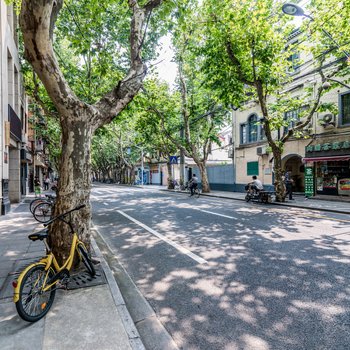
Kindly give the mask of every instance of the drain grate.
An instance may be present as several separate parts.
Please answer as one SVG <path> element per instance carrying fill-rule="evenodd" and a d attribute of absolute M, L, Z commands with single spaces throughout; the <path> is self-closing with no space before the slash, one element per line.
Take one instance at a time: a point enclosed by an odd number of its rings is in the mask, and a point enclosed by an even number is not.
<path fill-rule="evenodd" d="M 79 267 L 79 269 L 73 271 L 70 276 L 70 280 L 67 286 L 67 290 L 74 290 L 74 289 L 90 287 L 106 284 L 107 282 L 101 264 L 97 264 L 99 265 L 95 265 L 96 275 L 93 277 L 86 271 L 84 267 Z M 7 276 L 4 281 L 2 287 L 0 284 L 0 304 L 2 300 L 6 300 L 13 297 L 13 292 L 12 281 L 16 279 L 20 273 L 25 267 L 34 262 L 38 261 L 38 259 L 26 259 L 22 260 L 16 261 L 14 270 L 9 272 Z"/>
<path fill-rule="evenodd" d="M 75 273 L 70 276 L 70 280 L 67 286 L 68 291 L 69 290 L 74 290 L 74 289 L 90 287 L 100 285 L 106 284 L 107 282 L 101 265 L 99 264 L 100 265 L 95 265 L 96 275 L 92 277 L 86 270 L 82 269 L 80 269 Z"/>

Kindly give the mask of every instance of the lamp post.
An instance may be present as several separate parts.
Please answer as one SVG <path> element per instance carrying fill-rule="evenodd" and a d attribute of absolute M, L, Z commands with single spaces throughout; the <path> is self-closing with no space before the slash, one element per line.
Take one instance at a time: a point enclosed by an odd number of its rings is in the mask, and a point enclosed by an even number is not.
<path fill-rule="evenodd" d="M 314 21 L 313 17 L 305 13 L 303 9 L 299 6 L 293 3 L 286 3 L 282 6 L 282 10 L 285 14 L 293 16 L 302 16 L 308 18 L 312 21 Z M 350 59 L 350 55 L 346 51 L 341 49 L 340 46 L 330 33 L 323 28 L 321 26 L 321 29 L 326 36 L 336 45 L 336 47 L 342 51 L 349 61 Z"/>

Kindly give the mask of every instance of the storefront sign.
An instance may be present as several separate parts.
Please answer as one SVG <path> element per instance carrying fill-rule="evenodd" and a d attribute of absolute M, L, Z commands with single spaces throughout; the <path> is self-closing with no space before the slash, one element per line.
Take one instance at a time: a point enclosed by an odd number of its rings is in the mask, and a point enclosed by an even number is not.
<path fill-rule="evenodd" d="M 343 179 L 339 180 L 338 185 L 338 194 L 343 195 L 350 195 L 350 179 L 348 178 Z"/>
<path fill-rule="evenodd" d="M 305 170 L 305 196 L 308 197 L 315 195 L 314 194 L 314 185 L 313 168 L 311 167 L 306 167 Z"/>
<path fill-rule="evenodd" d="M 344 141 L 342 142 L 329 142 L 322 144 L 310 145 L 306 146 L 306 152 L 317 152 L 335 150 L 339 150 L 350 149 L 350 141 Z"/>

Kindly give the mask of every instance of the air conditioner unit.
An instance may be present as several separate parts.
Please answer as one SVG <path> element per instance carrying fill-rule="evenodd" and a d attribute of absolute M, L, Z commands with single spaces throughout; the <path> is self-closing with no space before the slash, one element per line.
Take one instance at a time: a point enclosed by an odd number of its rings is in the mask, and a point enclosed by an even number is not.
<path fill-rule="evenodd" d="M 257 155 L 259 156 L 266 155 L 268 154 L 267 147 L 268 146 L 260 146 L 262 147 L 257 147 Z"/>
<path fill-rule="evenodd" d="M 335 125 L 335 115 L 334 115 L 331 113 L 324 113 L 326 114 L 321 114 L 319 117 L 319 121 L 321 125 L 325 128 L 330 127 L 334 127 Z"/>

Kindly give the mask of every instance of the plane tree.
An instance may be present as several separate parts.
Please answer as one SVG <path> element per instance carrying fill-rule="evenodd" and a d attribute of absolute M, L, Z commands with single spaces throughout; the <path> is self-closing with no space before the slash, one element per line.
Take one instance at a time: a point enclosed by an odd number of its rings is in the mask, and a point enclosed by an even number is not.
<path fill-rule="evenodd" d="M 249 0 L 244 2 L 237 0 L 226 0 L 219 2 L 212 0 L 205 0 L 196 22 L 201 24 L 197 27 L 196 34 L 201 44 L 195 50 L 198 56 L 203 57 L 202 69 L 206 77 L 206 84 L 216 91 L 218 97 L 225 105 L 238 107 L 244 109 L 246 101 L 257 101 L 261 112 L 262 122 L 265 136 L 273 156 L 273 165 L 276 195 L 276 201 L 284 201 L 285 197 L 282 168 L 282 157 L 285 143 L 292 137 L 308 137 L 311 120 L 321 106 L 321 98 L 325 91 L 324 83 L 344 69 L 345 65 L 341 62 L 325 72 L 326 60 L 336 53 L 323 45 L 327 40 L 315 24 L 311 33 L 309 27 L 310 23 L 306 20 L 301 29 L 301 42 L 308 42 L 308 45 L 292 44 L 288 41 L 289 36 L 294 28 L 286 23 L 291 19 L 283 15 L 281 10 L 282 2 L 271 0 Z M 296 50 L 306 50 L 313 55 L 315 71 L 319 76 L 317 83 L 312 89 L 305 89 L 303 94 L 297 98 L 286 91 L 287 84 L 292 81 L 290 73 L 295 63 L 289 59 Z M 286 112 L 296 110 L 300 111 L 298 120 L 293 120 L 293 127 L 290 120 L 285 117 Z M 287 133 L 277 133 L 282 127 L 289 128 Z"/>
<path fill-rule="evenodd" d="M 147 69 L 143 54 L 144 49 L 149 52 L 160 33 L 156 28 L 161 28 L 162 20 L 170 11 L 171 1 L 155 0 L 142 1 L 130 0 L 123 2 L 109 0 L 102 3 L 96 0 L 84 1 L 74 1 L 52 0 L 45 1 L 33 0 L 22 0 L 19 21 L 23 39 L 25 57 L 42 83 L 57 112 L 62 134 L 62 151 L 60 159 L 58 193 L 55 212 L 60 213 L 84 202 L 87 206 L 74 216 L 79 225 L 82 239 L 89 244 L 91 218 L 89 202 L 91 179 L 91 165 L 90 161 L 92 136 L 97 129 L 110 122 L 124 110 L 141 88 Z M 55 48 L 55 37 L 60 35 L 55 28 L 61 11 L 70 11 L 72 7 L 75 19 L 66 24 L 66 40 L 72 39 L 68 46 L 75 48 L 77 53 L 81 54 L 82 61 L 76 66 L 85 66 L 77 76 L 70 75 L 64 65 L 60 65 Z M 59 260 L 63 260 L 69 252 L 69 237 L 67 229 L 62 223 L 56 222 L 51 228 L 51 245 Z M 94 71 L 88 67 L 102 62 L 105 70 L 113 67 L 112 63 L 118 62 L 118 66 L 112 79 L 105 80 L 103 70 Z M 103 55 L 107 44 L 113 46 L 115 57 Z M 83 89 L 87 84 L 81 84 L 81 90 L 72 88 L 77 86 L 81 80 L 91 81 L 90 90 Z M 92 78 L 97 76 L 100 81 L 97 85 Z M 152 22 L 155 17 L 158 21 L 157 27 Z M 110 57 L 115 58 L 111 64 Z M 82 29 L 82 21 L 86 21 Z M 84 42 L 84 47 L 79 46 Z M 100 28 L 98 32 L 93 30 Z M 112 44 L 111 39 L 116 40 Z"/>

